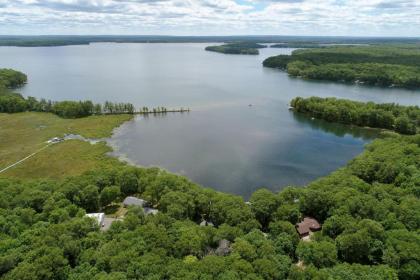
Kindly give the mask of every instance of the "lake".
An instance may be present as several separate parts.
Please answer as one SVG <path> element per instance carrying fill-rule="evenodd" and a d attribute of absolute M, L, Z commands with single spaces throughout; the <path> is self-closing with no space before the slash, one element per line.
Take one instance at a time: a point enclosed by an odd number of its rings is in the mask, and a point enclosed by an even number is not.
<path fill-rule="evenodd" d="M 169 108 L 190 107 L 191 113 L 169 113 L 165 115 L 144 117 L 140 116 L 118 128 L 109 143 L 114 149 L 113 155 L 142 166 L 159 166 L 173 172 L 185 175 L 197 183 L 223 191 L 248 197 L 256 189 L 263 186 L 276 191 L 288 185 L 302 186 L 344 165 L 363 150 L 364 145 L 373 139 L 378 133 L 374 130 L 355 128 L 310 119 L 287 110 L 289 102 L 295 96 L 332 96 L 364 101 L 389 102 L 412 105 L 420 105 L 420 91 L 305 81 L 294 78 L 279 70 L 263 68 L 261 64 L 266 57 L 283 53 L 290 53 L 292 49 L 262 49 L 259 56 L 229 55 L 204 51 L 204 47 L 211 44 L 185 43 L 165 44 L 125 44 L 105 43 L 86 46 L 75 46 L 39 48 L 0 47 L 0 67 L 12 68 L 27 73 L 30 82 L 20 90 L 25 95 L 57 100 L 71 100 L 88 99 L 98 102 L 111 101 L 130 102 L 138 106 L 164 106 Z"/>

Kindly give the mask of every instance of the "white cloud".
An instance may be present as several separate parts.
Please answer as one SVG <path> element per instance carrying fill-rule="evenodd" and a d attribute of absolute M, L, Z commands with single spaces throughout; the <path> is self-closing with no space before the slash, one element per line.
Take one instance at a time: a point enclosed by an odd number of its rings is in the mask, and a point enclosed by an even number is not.
<path fill-rule="evenodd" d="M 0 0 L 0 34 L 153 34 L 200 35 L 259 34 L 300 35 L 354 35 L 399 36 L 420 36 L 420 0 L 276 0 Z"/>

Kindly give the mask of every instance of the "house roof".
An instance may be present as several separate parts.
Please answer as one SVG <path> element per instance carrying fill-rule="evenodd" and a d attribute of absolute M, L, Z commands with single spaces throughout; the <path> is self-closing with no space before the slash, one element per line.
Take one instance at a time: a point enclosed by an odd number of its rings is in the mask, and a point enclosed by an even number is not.
<path fill-rule="evenodd" d="M 129 206 L 133 205 L 136 206 L 140 206 L 142 207 L 146 205 L 147 203 L 148 202 L 142 199 L 130 196 L 128 197 L 126 197 L 123 202 L 124 206 Z"/>
<path fill-rule="evenodd" d="M 321 225 L 319 223 L 316 219 L 309 217 L 305 217 L 301 222 L 296 225 L 296 228 L 298 232 L 300 235 L 307 234 L 312 231 L 316 231 L 321 229 Z"/>

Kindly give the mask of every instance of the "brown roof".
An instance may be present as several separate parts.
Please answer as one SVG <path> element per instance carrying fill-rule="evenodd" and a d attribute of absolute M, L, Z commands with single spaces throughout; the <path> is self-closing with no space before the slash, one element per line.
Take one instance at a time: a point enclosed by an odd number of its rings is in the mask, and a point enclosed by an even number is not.
<path fill-rule="evenodd" d="M 296 225 L 296 228 L 297 230 L 300 235 L 307 234 L 312 231 L 316 231 L 321 229 L 321 226 L 317 220 L 313 218 L 307 217 L 305 217 L 301 222 Z"/>

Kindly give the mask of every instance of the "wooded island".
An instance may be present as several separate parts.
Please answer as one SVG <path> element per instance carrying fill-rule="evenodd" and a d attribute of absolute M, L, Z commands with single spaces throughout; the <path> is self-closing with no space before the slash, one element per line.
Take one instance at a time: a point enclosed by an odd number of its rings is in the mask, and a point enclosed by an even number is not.
<path fill-rule="evenodd" d="M 254 55 L 258 55 L 259 53 L 258 49 L 261 48 L 266 48 L 267 46 L 261 44 L 249 42 L 241 42 L 239 43 L 231 43 L 218 46 L 209 46 L 205 48 L 206 51 L 210 51 L 222 53 L 227 54 L 239 54 Z"/>

